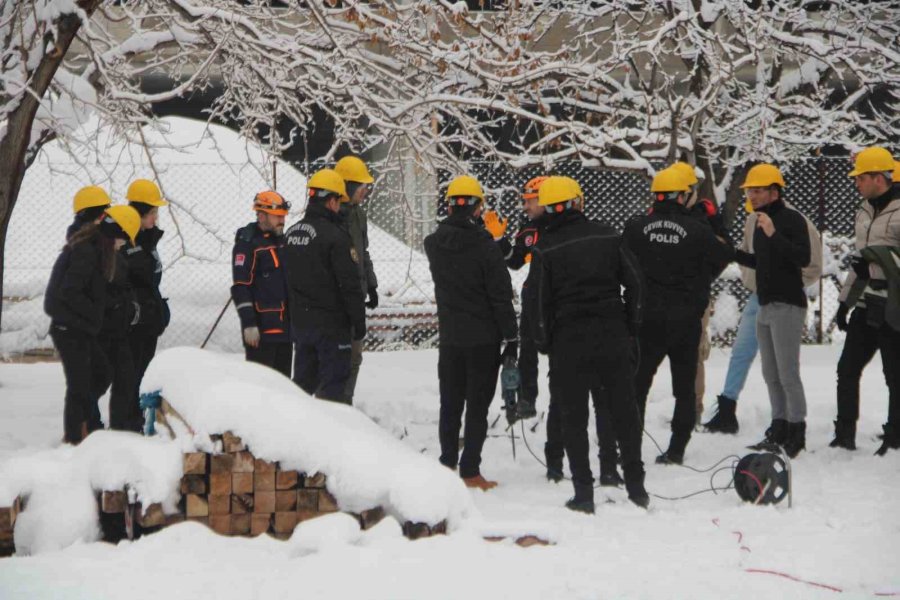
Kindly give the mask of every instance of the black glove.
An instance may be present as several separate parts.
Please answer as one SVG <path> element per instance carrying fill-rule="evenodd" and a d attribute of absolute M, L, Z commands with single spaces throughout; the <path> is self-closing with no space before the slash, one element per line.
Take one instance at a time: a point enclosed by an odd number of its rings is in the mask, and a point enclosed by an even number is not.
<path fill-rule="evenodd" d="M 858 279 L 868 279 L 870 278 L 868 262 L 863 258 L 855 255 L 851 260 L 850 264 Z"/>
<path fill-rule="evenodd" d="M 368 309 L 374 309 L 378 307 L 379 301 L 377 292 L 377 288 L 371 286 L 368 290 L 368 299 L 365 304 Z"/>
<path fill-rule="evenodd" d="M 518 353 L 518 341 L 511 341 L 507 342 L 506 346 L 501 356 L 501 363 L 505 363 L 508 358 L 510 358 L 514 361 L 518 360 L 517 359 Z"/>
<path fill-rule="evenodd" d="M 840 304 L 835 318 L 838 329 L 843 332 L 847 330 L 848 325 L 847 318 L 849 312 L 849 308 L 847 304 L 842 302 Z"/>

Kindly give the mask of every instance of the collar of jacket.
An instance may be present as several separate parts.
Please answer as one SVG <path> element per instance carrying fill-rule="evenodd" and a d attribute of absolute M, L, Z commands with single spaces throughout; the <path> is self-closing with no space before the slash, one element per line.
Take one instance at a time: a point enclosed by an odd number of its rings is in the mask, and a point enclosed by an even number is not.
<path fill-rule="evenodd" d="M 446 225 L 463 229 L 483 229 L 483 223 L 479 217 L 477 218 L 470 215 L 458 214 L 451 214 L 441 223 Z"/>
<path fill-rule="evenodd" d="M 767 214 L 771 216 L 779 212 L 785 208 L 785 201 L 780 198 L 779 199 L 759 209 L 758 212 L 762 212 Z"/>
<path fill-rule="evenodd" d="M 690 214 L 689 210 L 685 205 L 681 204 L 674 200 L 666 200 L 662 201 L 655 201 L 650 209 L 655 213 L 671 213 Z"/>
<path fill-rule="evenodd" d="M 146 250 L 150 250 L 155 249 L 159 241 L 163 235 L 164 231 L 155 226 L 153 228 L 140 230 L 137 235 L 135 245 L 140 246 Z"/>
<path fill-rule="evenodd" d="M 305 218 L 320 218 L 328 220 L 338 224 L 343 223 L 343 215 L 339 212 L 334 212 L 325 207 L 323 204 L 317 203 L 310 203 L 306 209 Z"/>
<path fill-rule="evenodd" d="M 874 211 L 876 215 L 882 211 L 893 199 L 900 198 L 900 193 L 898 190 L 897 186 L 891 186 L 885 193 L 875 198 L 867 199 L 867 201 Z"/>
<path fill-rule="evenodd" d="M 561 213 L 549 213 L 546 228 L 547 231 L 551 231 L 571 223 L 588 220 L 587 219 L 583 212 L 574 210 L 566 210 Z"/>

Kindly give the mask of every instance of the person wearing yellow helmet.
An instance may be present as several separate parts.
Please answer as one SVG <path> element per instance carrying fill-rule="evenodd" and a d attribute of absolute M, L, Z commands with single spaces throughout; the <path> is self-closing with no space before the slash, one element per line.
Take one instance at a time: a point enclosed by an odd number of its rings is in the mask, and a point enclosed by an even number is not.
<path fill-rule="evenodd" d="M 140 319 L 132 328 L 129 340 L 135 370 L 136 388 L 140 388 L 144 372 L 155 354 L 158 339 L 168 325 L 170 314 L 167 300 L 161 296 L 160 288 L 163 267 L 157 248 L 160 240 L 164 233 L 157 225 L 159 209 L 168 205 L 156 183 L 147 179 L 137 179 L 130 184 L 126 192 L 126 199 L 131 207 L 137 211 L 141 218 L 139 231 L 133 244 L 120 250 L 127 262 L 129 279 L 135 298 L 140 307 Z"/>
<path fill-rule="evenodd" d="M 253 209 L 256 213 L 256 220 L 237 230 L 232 253 L 232 279 L 231 296 L 240 320 L 246 360 L 265 365 L 287 376 L 291 377 L 292 351 L 286 275 L 283 261 L 284 245 L 283 226 L 291 205 L 279 192 L 266 190 L 256 194 L 253 200 Z"/>
<path fill-rule="evenodd" d="M 367 294 L 366 307 L 370 309 L 378 308 L 379 300 L 377 289 L 378 282 L 368 248 L 369 244 L 366 211 L 361 207 L 372 190 L 374 179 L 363 160 L 353 155 L 338 159 L 334 169 L 345 181 L 347 196 L 342 199 L 341 214 L 351 239 L 355 253 L 358 258 L 357 265 L 362 288 Z M 363 358 L 363 344 L 361 340 L 352 343 L 351 369 L 345 389 L 345 402 L 352 404 L 359 371 Z"/>
<path fill-rule="evenodd" d="M 753 207 L 756 224 L 751 240 L 753 254 L 739 249 L 736 260 L 743 266 L 755 269 L 755 280 L 760 307 L 756 326 L 763 376 L 767 384 L 772 413 L 772 421 L 758 447 L 772 443 L 781 445 L 792 459 L 805 448 L 806 416 L 806 399 L 800 372 L 800 350 L 808 303 L 803 280 L 803 268 L 811 264 L 812 248 L 808 227 L 804 216 L 784 203 L 785 182 L 779 168 L 767 163 L 754 165 L 748 172 L 742 186 Z"/>
<path fill-rule="evenodd" d="M 423 242 L 433 280 L 437 307 L 439 334 L 438 366 L 440 403 L 439 437 L 441 449 L 440 462 L 449 468 L 457 469 L 466 486 L 487 490 L 497 486 L 496 482 L 485 479 L 481 473 L 481 453 L 488 429 L 487 414 L 496 389 L 500 364 L 516 359 L 518 334 L 511 281 L 500 250 L 481 222 L 484 194 L 481 184 L 472 176 L 464 175 L 451 180 L 445 195 L 449 214 Z M 465 416 L 464 446 L 460 457 L 459 438 L 463 412 Z M 505 347 L 501 355 L 501 346 L 505 341 Z"/>
<path fill-rule="evenodd" d="M 681 463 L 696 422 L 696 377 L 703 315 L 709 302 L 712 273 L 718 272 L 734 257 L 734 251 L 728 243 L 716 237 L 709 225 L 692 216 L 686 205 L 690 189 L 688 181 L 678 169 L 668 168 L 655 174 L 650 187 L 654 202 L 652 214 L 633 217 L 626 225 L 623 237 L 625 247 L 636 256 L 647 282 L 643 319 L 637 333 L 639 362 L 635 377 L 637 404 L 643 421 L 650 385 L 663 358 L 669 357 L 675 401 L 669 446 L 655 461 L 660 464 Z"/>
<path fill-rule="evenodd" d="M 837 327 L 847 333 L 837 370 L 837 416 L 832 447 L 855 449 L 856 424 L 859 414 L 859 384 L 864 368 L 879 350 L 888 390 L 889 405 L 887 422 L 883 426 L 882 444 L 876 454 L 883 455 L 891 449 L 900 449 L 900 332 L 900 277 L 897 266 L 900 254 L 900 166 L 885 148 L 870 147 L 857 154 L 850 176 L 855 178 L 856 187 L 863 198 L 855 219 L 855 251 L 839 297 L 840 303 L 836 318 Z"/>
<path fill-rule="evenodd" d="M 565 505 L 569 510 L 594 513 L 593 476 L 589 460 L 588 427 L 589 403 L 592 397 L 597 414 L 607 405 L 621 454 L 625 485 L 630 501 L 641 507 L 649 506 L 649 498 L 644 487 L 644 470 L 641 458 L 641 431 L 634 399 L 631 359 L 623 350 L 640 321 L 642 282 L 636 262 L 630 254 L 621 250 L 621 238 L 612 227 L 590 221 L 583 213 L 584 195 L 579 183 L 570 177 L 552 176 L 541 184 L 538 201 L 548 215 L 542 236 L 534 248 L 523 303 L 530 320 L 530 334 L 540 351 L 549 355 L 551 402 L 560 406 L 563 442 L 572 476 L 574 495 Z M 601 471 L 609 471 L 601 461 Z"/>
<path fill-rule="evenodd" d="M 135 305 L 122 299 L 118 303 L 107 296 L 117 278 L 117 250 L 135 235 L 139 220 L 137 213 L 128 206 L 111 207 L 99 216 L 99 221 L 86 223 L 70 237 L 53 266 L 44 297 L 44 310 L 51 320 L 49 333 L 62 361 L 67 386 L 64 407 L 64 442 L 76 445 L 92 431 L 102 428 L 97 402 L 110 384 L 109 361 L 98 340 L 101 330 L 114 324 L 110 320 L 115 315 L 124 315 L 123 319 L 115 321 L 127 328 L 136 313 Z"/>
<path fill-rule="evenodd" d="M 366 334 L 365 297 L 357 266 L 360 259 L 345 228 L 340 212 L 341 200 L 348 196 L 345 180 L 333 169 L 322 169 L 313 174 L 307 182 L 309 200 L 304 217 L 287 231 L 283 254 L 286 270 L 295 353 L 293 379 L 304 391 L 319 398 L 337 402 L 350 403 L 346 394 L 347 380 L 350 374 L 353 342 L 361 342 Z"/>

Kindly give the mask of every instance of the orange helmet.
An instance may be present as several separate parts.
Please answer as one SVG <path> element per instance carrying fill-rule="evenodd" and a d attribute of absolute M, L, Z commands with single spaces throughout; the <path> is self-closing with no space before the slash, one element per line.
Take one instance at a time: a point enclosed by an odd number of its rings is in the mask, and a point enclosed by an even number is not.
<path fill-rule="evenodd" d="M 282 196 L 274 191 L 269 190 L 258 193 L 255 197 L 254 202 L 254 210 L 278 216 L 286 216 L 290 208 L 290 203 Z"/>
<path fill-rule="evenodd" d="M 537 199 L 540 186 L 549 177 L 545 176 L 538 176 L 531 179 L 525 184 L 522 196 L 522 200 Z"/>

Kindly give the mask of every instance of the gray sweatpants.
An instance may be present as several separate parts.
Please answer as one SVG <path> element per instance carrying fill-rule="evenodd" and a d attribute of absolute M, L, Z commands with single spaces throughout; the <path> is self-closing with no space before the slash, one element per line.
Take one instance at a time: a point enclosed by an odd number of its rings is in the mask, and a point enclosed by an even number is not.
<path fill-rule="evenodd" d="M 806 315 L 806 308 L 784 303 L 774 302 L 760 307 L 757 319 L 757 333 L 763 376 L 768 388 L 773 420 L 782 419 L 792 423 L 805 421 L 807 409 L 804 390 L 800 375 L 800 347 Z"/>

